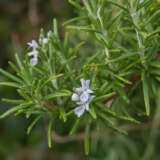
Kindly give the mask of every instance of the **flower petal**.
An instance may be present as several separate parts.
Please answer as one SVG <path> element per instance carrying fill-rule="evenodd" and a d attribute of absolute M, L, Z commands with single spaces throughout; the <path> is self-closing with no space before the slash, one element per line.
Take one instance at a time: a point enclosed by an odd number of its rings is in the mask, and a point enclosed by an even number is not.
<path fill-rule="evenodd" d="M 30 59 L 30 64 L 33 66 L 37 65 L 38 61 L 38 58 L 35 57 Z"/>
<path fill-rule="evenodd" d="M 90 80 L 86 80 L 86 88 L 89 88 L 90 82 Z"/>
<path fill-rule="evenodd" d="M 86 81 L 84 79 L 80 79 L 82 87 L 82 88 L 86 88 Z"/>
<path fill-rule="evenodd" d="M 80 96 L 80 101 L 83 103 L 87 103 L 85 102 L 89 101 L 89 98 L 90 96 L 87 92 L 83 92 Z"/>
<path fill-rule="evenodd" d="M 43 42 L 42 40 L 43 44 L 47 44 L 48 42 L 48 38 L 43 38 Z"/>
<path fill-rule="evenodd" d="M 89 99 L 89 103 L 92 101 L 95 96 L 90 96 Z"/>
<path fill-rule="evenodd" d="M 87 89 L 86 92 L 90 94 L 91 93 L 92 93 L 94 92 L 90 89 Z"/>
<path fill-rule="evenodd" d="M 80 94 L 84 91 L 83 88 L 76 88 L 75 91 L 79 94 Z"/>
<path fill-rule="evenodd" d="M 85 106 L 85 108 L 88 112 L 89 110 L 89 103 L 86 103 Z"/>
<path fill-rule="evenodd" d="M 78 101 L 79 99 L 79 98 L 78 94 L 74 93 L 72 96 L 72 101 Z"/>
<path fill-rule="evenodd" d="M 29 56 L 32 56 L 37 57 L 38 55 L 38 51 L 34 49 L 34 50 L 28 53 Z"/>
<path fill-rule="evenodd" d="M 32 49 L 38 48 L 38 44 L 35 40 L 31 40 L 33 41 L 26 44 L 28 44 L 30 48 L 34 48 Z"/>
<path fill-rule="evenodd" d="M 81 106 L 74 109 L 75 114 L 79 117 L 83 114 L 85 110 L 85 106 Z"/>

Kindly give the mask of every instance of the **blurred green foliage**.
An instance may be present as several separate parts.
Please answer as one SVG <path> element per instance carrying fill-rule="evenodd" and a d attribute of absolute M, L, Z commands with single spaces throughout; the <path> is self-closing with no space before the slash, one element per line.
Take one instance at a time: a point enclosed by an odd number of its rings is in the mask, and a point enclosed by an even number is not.
<path fill-rule="evenodd" d="M 0 67 L 10 70 L 8 67 L 8 60 L 13 60 L 13 52 L 23 53 L 24 48 L 20 48 L 23 46 L 29 41 L 34 38 L 34 39 L 38 38 L 39 31 L 41 27 L 47 29 L 51 28 L 53 16 L 57 18 L 61 27 L 61 23 L 70 18 L 76 16 L 76 11 L 68 4 L 67 0 L 29 0 L 25 1 L 19 0 L 0 0 L 0 50 L 1 54 L 0 63 Z M 46 141 L 46 133 L 44 132 L 45 128 L 40 123 L 46 123 L 42 121 L 35 127 L 30 136 L 26 136 L 26 130 L 28 125 L 33 120 L 26 120 L 23 116 L 17 117 L 11 116 L 0 121 L 0 160 L 50 160 L 54 159 L 59 160 L 78 160 L 85 159 L 83 151 L 83 144 L 81 139 L 75 140 L 66 140 L 63 138 L 59 138 L 55 136 L 54 146 L 52 150 L 49 150 Z M 158 95 L 157 102 L 158 103 L 152 102 L 153 105 L 158 107 L 153 108 L 151 118 L 147 118 L 143 115 L 141 115 L 141 122 L 143 119 L 144 125 L 143 123 L 137 127 L 133 125 L 122 126 L 129 130 L 129 136 L 124 136 L 107 132 L 97 136 L 92 136 L 91 155 L 87 158 L 90 160 L 153 160 L 159 160 L 160 156 L 159 149 L 160 145 L 159 140 L 160 136 L 159 121 L 158 117 L 160 117 L 160 95 Z M 14 89 L 6 88 L 0 88 L 0 97 L 10 97 L 14 98 L 18 96 Z M 67 123 L 65 128 L 62 121 L 56 121 L 59 124 L 55 131 L 60 135 L 65 135 L 70 124 L 70 122 Z M 1 102 L 0 105 L 0 114 L 7 110 L 5 109 L 12 107 Z M 60 28 L 62 39 L 64 34 L 63 28 Z M 85 35 L 81 35 L 80 38 L 85 39 Z M 139 88 L 139 94 L 142 94 L 141 88 Z M 137 105 L 141 106 L 138 100 Z M 84 50 L 89 50 L 89 48 L 84 48 Z M 155 125 L 150 125 L 152 121 Z M 134 99 L 137 100 L 135 95 Z"/>

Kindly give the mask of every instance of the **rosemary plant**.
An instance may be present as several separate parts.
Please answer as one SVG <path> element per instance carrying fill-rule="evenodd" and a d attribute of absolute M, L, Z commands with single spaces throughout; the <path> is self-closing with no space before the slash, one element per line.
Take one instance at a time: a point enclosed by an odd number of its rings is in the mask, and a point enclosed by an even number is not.
<path fill-rule="evenodd" d="M 75 7 L 77 16 L 67 21 L 63 25 L 67 31 L 64 38 L 59 35 L 57 22 L 54 18 L 53 25 L 53 30 L 46 33 L 41 29 L 40 36 L 38 41 L 33 40 L 28 43 L 28 49 L 23 59 L 16 54 L 15 57 L 17 64 L 10 62 L 9 63 L 15 73 L 14 75 L 0 68 L 0 73 L 8 78 L 8 81 L 0 82 L 0 86 L 6 86 L 15 87 L 22 99 L 3 99 L 4 102 L 11 103 L 16 105 L 0 116 L 1 119 L 12 114 L 16 115 L 25 114 L 28 119 L 31 115 L 35 115 L 35 119 L 27 129 L 28 135 L 39 120 L 47 117 L 48 123 L 48 146 L 52 147 L 52 133 L 56 125 L 56 121 L 59 119 L 67 123 L 68 119 L 72 119 L 72 125 L 69 129 L 68 135 L 75 134 L 79 129 L 83 127 L 85 134 L 84 141 L 85 155 L 89 154 L 90 132 L 100 127 L 102 129 L 106 127 L 122 134 L 128 135 L 126 131 L 116 127 L 120 121 L 128 121 L 131 123 L 140 123 L 140 115 L 144 114 L 144 110 L 146 116 L 150 116 L 150 111 L 152 107 L 150 100 L 154 101 L 157 94 L 160 78 L 160 61 L 159 57 L 160 41 L 160 10 L 158 6 L 160 2 L 156 0 L 86 0 L 79 1 L 69 0 L 69 3 Z M 72 39 L 80 40 L 82 34 L 86 36 L 78 44 L 73 45 Z M 138 96 L 138 102 L 144 108 L 137 106 L 136 96 Z"/>

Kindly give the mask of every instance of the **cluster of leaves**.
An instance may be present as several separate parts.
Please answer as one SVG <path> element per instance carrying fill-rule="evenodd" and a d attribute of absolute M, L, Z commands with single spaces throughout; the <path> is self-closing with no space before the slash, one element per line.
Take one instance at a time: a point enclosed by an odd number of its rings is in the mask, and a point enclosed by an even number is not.
<path fill-rule="evenodd" d="M 22 98 L 19 100 L 3 99 L 3 101 L 17 105 L 0 116 L 1 119 L 13 113 L 16 115 L 25 114 L 28 119 L 32 115 L 36 115 L 36 119 L 31 124 L 28 129 L 28 133 L 41 118 L 50 116 L 48 128 L 48 144 L 51 148 L 52 131 L 57 119 L 62 119 L 65 123 L 70 117 L 75 119 L 69 135 L 74 134 L 81 125 L 85 123 L 85 134 L 84 143 L 85 153 L 89 155 L 90 131 L 98 128 L 102 124 L 122 134 L 128 134 L 115 126 L 115 120 L 124 120 L 137 123 L 140 122 L 131 117 L 135 111 L 128 111 L 128 106 L 134 106 L 134 102 L 133 98 L 137 88 L 142 87 L 145 107 L 147 116 L 150 116 L 150 98 L 156 96 L 157 92 L 158 84 L 160 80 L 159 73 L 160 64 L 159 55 L 159 44 L 160 38 L 159 34 L 160 30 L 157 19 L 160 14 L 158 7 L 159 2 L 156 0 L 146 0 L 142 1 L 136 0 L 128 0 L 121 3 L 111 0 L 83 0 L 79 2 L 68 0 L 78 11 L 79 16 L 64 23 L 68 30 L 80 30 L 80 33 L 85 32 L 88 37 L 86 41 L 92 41 L 92 53 L 82 61 L 83 53 L 78 52 L 80 47 L 84 46 L 86 42 L 81 42 L 74 47 L 70 47 L 69 38 L 69 32 L 66 32 L 64 40 L 61 39 L 58 33 L 58 28 L 56 20 L 54 20 L 53 27 L 53 31 L 46 46 L 41 45 L 38 49 L 38 65 L 34 66 L 30 65 L 29 60 L 30 58 L 27 53 L 23 62 L 18 55 L 15 56 L 18 67 L 10 61 L 9 64 L 17 74 L 14 75 L 0 68 L 0 73 L 6 76 L 12 82 L 0 82 L 0 85 L 15 87 Z M 94 92 L 95 97 L 91 102 L 89 112 L 85 112 L 79 119 L 74 113 L 74 108 L 77 107 L 71 99 L 73 92 L 73 88 L 80 87 L 80 78 L 92 80 L 90 87 Z M 40 38 L 45 37 L 45 33 L 41 29 Z M 137 116 L 141 112 L 138 110 Z M 74 23 L 77 25 L 68 25 Z"/>

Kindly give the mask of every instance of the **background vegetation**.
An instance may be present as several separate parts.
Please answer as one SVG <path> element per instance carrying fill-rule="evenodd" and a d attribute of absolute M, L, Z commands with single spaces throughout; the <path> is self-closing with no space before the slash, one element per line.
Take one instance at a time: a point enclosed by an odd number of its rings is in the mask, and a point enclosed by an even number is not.
<path fill-rule="evenodd" d="M 58 20 L 60 28 L 60 33 L 62 40 L 64 36 L 64 29 L 61 24 L 65 21 L 76 16 L 78 12 L 65 0 L 30 0 L 26 1 L 18 0 L 0 0 L 0 51 L 1 55 L 0 62 L 0 68 L 10 71 L 10 67 L 8 65 L 8 61 L 10 60 L 14 61 L 14 53 L 17 52 L 21 57 L 26 48 L 26 43 L 34 39 L 38 39 L 40 28 L 43 28 L 48 31 L 52 26 L 52 21 L 55 16 Z M 68 126 L 62 127 L 61 122 L 57 122 L 59 126 L 58 130 L 61 136 L 54 133 L 54 143 L 52 149 L 48 149 L 46 138 L 46 122 L 42 121 L 37 125 L 29 136 L 26 135 L 26 131 L 28 124 L 30 124 L 31 120 L 27 120 L 22 116 L 10 116 L 0 121 L 0 160 L 53 160 L 51 159 L 62 160 L 79 160 L 84 159 L 83 142 L 83 133 L 72 137 L 64 136 Z M 126 160 L 130 159 L 137 160 L 159 160 L 160 156 L 159 149 L 160 145 L 159 141 L 160 135 L 159 123 L 160 111 L 160 91 L 156 101 L 152 101 L 152 109 L 150 117 L 146 117 L 145 114 L 140 115 L 141 124 L 137 125 L 128 123 L 128 124 L 119 123 L 119 127 L 128 131 L 129 135 L 125 136 L 115 133 L 109 130 L 107 130 L 99 135 L 93 131 L 92 136 L 91 153 L 88 159 L 94 160 Z M 0 87 L 0 97 L 17 98 L 18 96 L 13 88 Z M 86 36 L 85 34 L 77 35 L 76 32 L 73 32 L 75 38 L 70 40 L 73 44 L 80 40 L 85 40 Z M 138 99 L 142 89 L 140 87 L 135 94 L 135 101 L 140 109 L 144 104 L 139 103 Z M 6 109 L 12 106 L 0 101 L 0 114 L 7 110 Z M 90 47 L 84 47 L 81 52 L 90 53 Z M 87 46 L 92 46 L 92 42 L 88 42 Z M 3 81 L 5 77 L 0 77 Z"/>

